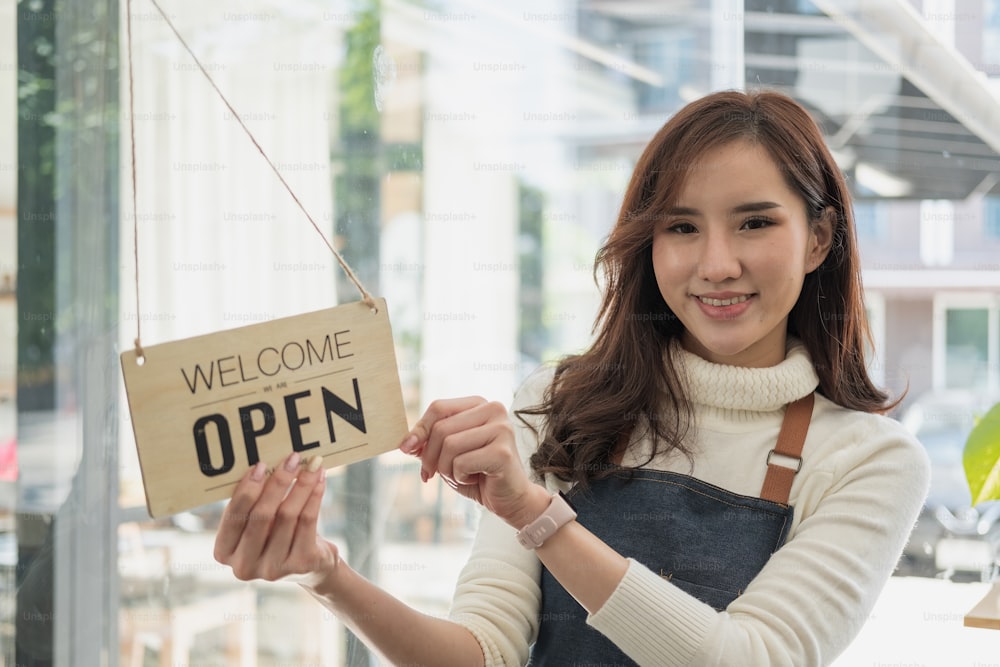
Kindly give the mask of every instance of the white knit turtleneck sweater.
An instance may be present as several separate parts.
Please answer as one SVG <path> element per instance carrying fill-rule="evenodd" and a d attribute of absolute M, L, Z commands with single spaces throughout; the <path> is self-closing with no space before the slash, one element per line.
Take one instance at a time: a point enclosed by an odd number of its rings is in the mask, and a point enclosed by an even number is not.
<path fill-rule="evenodd" d="M 803 463 L 790 492 L 795 515 L 787 540 L 741 596 L 719 613 L 633 560 L 614 594 L 586 621 L 609 638 L 638 664 L 660 667 L 687 666 L 806 666 L 830 664 L 857 635 L 894 567 L 928 491 L 929 465 L 923 449 L 896 421 L 881 416 L 847 410 L 818 395 L 803 452 Z M 675 346 L 675 358 L 685 380 L 694 411 L 692 461 L 681 455 L 659 455 L 649 467 L 687 474 L 739 494 L 758 495 L 764 479 L 767 453 L 775 444 L 786 404 L 813 391 L 819 382 L 805 348 L 793 340 L 784 362 L 770 368 L 745 368 L 710 363 Z M 485 512 L 470 559 L 460 576 L 450 617 L 470 629 L 482 644 L 487 666 L 525 664 L 538 627 L 540 562 L 516 542 L 514 529 Z M 552 377 L 551 369 L 530 377 L 514 399 L 514 410 L 537 404 Z M 526 460 L 537 446 L 535 434 L 515 420 L 521 457 Z M 646 461 L 649 442 L 640 442 L 626 454 L 625 465 Z M 567 484 L 547 478 L 547 488 L 566 490 Z"/>

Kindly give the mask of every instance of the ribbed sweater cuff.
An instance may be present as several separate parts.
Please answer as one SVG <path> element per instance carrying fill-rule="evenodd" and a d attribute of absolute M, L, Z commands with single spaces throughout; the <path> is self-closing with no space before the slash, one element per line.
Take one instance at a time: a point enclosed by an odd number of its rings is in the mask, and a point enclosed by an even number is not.
<path fill-rule="evenodd" d="M 717 614 L 715 610 L 671 584 L 636 561 L 629 559 L 629 567 L 615 591 L 599 610 L 588 617 L 587 623 L 602 633 L 641 666 L 670 667 L 688 665 L 702 643 Z"/>

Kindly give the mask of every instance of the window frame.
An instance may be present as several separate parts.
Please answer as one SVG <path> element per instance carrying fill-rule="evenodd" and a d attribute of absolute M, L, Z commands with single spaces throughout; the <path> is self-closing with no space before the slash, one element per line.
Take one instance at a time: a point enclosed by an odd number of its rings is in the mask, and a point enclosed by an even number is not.
<path fill-rule="evenodd" d="M 934 295 L 933 304 L 932 347 L 932 386 L 934 390 L 947 390 L 947 310 L 970 309 L 985 309 L 987 313 L 987 384 L 986 391 L 993 395 L 1000 390 L 1000 295 L 982 292 L 939 292 Z"/>

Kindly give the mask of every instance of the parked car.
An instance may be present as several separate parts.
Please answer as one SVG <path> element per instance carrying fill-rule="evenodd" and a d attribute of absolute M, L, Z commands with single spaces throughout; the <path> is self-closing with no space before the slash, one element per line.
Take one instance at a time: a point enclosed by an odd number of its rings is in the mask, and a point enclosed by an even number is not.
<path fill-rule="evenodd" d="M 959 580 L 988 581 L 1000 574 L 1000 501 L 983 502 L 973 507 L 962 461 L 964 446 L 977 418 L 985 414 L 1000 398 L 980 392 L 954 390 L 933 392 L 922 395 L 904 412 L 901 421 L 925 447 L 931 463 L 931 484 L 929 494 L 897 569 L 899 575 L 931 576 Z"/>

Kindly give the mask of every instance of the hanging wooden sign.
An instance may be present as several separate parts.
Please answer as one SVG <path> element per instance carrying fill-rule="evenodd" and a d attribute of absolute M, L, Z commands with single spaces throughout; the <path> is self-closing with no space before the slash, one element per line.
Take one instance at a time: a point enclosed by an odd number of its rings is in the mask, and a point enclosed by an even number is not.
<path fill-rule="evenodd" d="M 259 460 L 273 468 L 294 450 L 302 453 L 303 460 L 319 454 L 327 468 L 365 459 L 397 447 L 408 430 L 385 299 L 376 299 L 376 312 L 362 302 L 148 347 L 140 364 L 135 349 L 120 355 L 148 507 L 151 516 L 160 517 L 230 497 L 239 479 Z"/>

